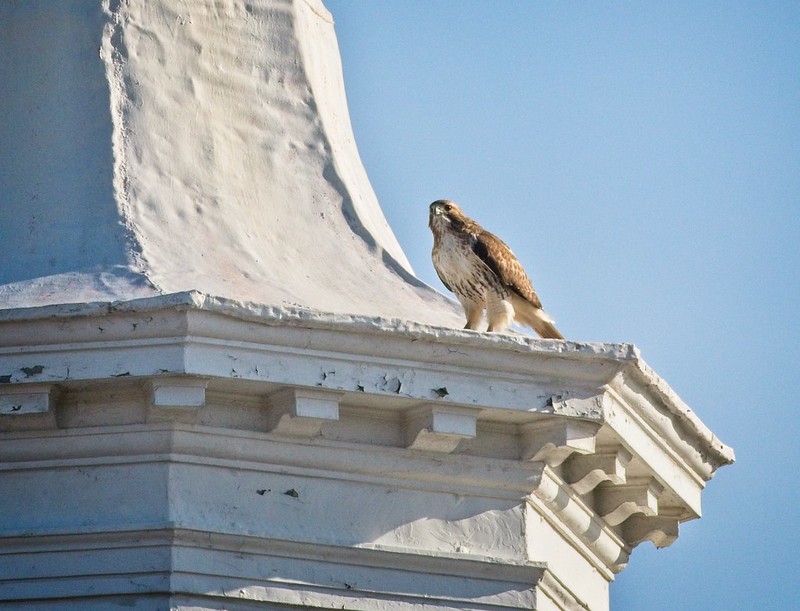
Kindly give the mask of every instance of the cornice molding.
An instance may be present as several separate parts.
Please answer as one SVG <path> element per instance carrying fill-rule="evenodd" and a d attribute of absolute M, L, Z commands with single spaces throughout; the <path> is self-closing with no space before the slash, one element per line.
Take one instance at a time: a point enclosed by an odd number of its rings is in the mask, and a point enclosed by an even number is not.
<path fill-rule="evenodd" d="M 395 319 L 339 315 L 302 309 L 240 303 L 190 292 L 119 303 L 67 305 L 0 312 L 0 430 L 5 430 L 4 454 L 7 468 L 43 467 L 35 455 L 26 456 L 26 441 L 36 438 L 40 449 L 65 436 L 107 434 L 108 444 L 94 440 L 98 455 L 63 456 L 61 460 L 106 460 L 117 453 L 176 461 L 223 460 L 245 470 L 264 461 L 334 477 L 390 479 L 397 485 L 526 500 L 609 579 L 626 565 L 631 548 L 646 539 L 663 546 L 675 541 L 679 521 L 700 516 L 700 490 L 718 467 L 733 461 L 733 452 L 717 440 L 640 357 L 633 345 L 564 342 L 434 327 Z M 69 427 L 90 420 L 59 418 L 63 405 L 94 405 L 110 388 L 133 407 L 123 416 L 105 417 L 101 406 L 89 410 L 95 430 Z M 210 423 L 231 421 L 225 414 L 232 401 L 244 410 L 232 428 Z M 138 446 L 145 431 L 155 446 L 148 451 Z M 314 446 L 312 455 L 292 451 L 298 444 Z"/>
<path fill-rule="evenodd" d="M 0 334 L 4 323 L 14 323 L 106 317 L 116 315 L 138 317 L 165 310 L 208 312 L 264 326 L 299 327 L 361 336 L 378 335 L 383 342 L 389 337 L 451 346 L 449 352 L 434 357 L 441 361 L 459 361 L 450 357 L 458 355 L 457 347 L 464 346 L 477 351 L 470 360 L 483 357 L 483 352 L 536 353 L 539 363 L 528 362 L 526 369 L 554 361 L 567 362 L 575 360 L 604 365 L 602 373 L 591 369 L 590 378 L 595 381 L 599 375 L 620 393 L 624 393 L 627 385 L 636 384 L 638 391 L 646 391 L 651 406 L 659 408 L 677 422 L 688 437 L 700 447 L 700 453 L 710 464 L 710 471 L 734 461 L 734 451 L 718 439 L 664 381 L 643 360 L 638 349 L 631 344 L 608 344 L 543 340 L 516 334 L 490 334 L 433 326 L 397 319 L 339 314 L 289 306 L 274 306 L 237 301 L 211 296 L 195 291 L 188 291 L 163 296 L 116 302 L 73 304 L 0 310 Z M 543 373 L 553 373 L 543 367 Z"/>

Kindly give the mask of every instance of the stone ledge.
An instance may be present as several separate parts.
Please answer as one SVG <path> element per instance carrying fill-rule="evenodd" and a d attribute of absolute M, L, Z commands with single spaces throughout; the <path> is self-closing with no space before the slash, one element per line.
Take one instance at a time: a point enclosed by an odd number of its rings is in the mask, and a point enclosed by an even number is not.
<path fill-rule="evenodd" d="M 672 415 L 687 435 L 693 438 L 711 464 L 711 470 L 734 461 L 733 450 L 720 442 L 668 386 L 642 359 L 637 349 L 632 344 L 599 344 L 545 340 L 514 334 L 489 334 L 427 325 L 396 319 L 328 313 L 295 307 L 273 306 L 242 302 L 211 296 L 194 291 L 120 302 L 73 304 L 0 310 L 0 346 L 15 345 L 13 332 L 5 339 L 2 332 L 10 324 L 76 320 L 98 317 L 145 318 L 157 311 L 205 312 L 262 326 L 296 327 L 362 336 L 377 336 L 384 341 L 393 338 L 436 344 L 443 343 L 452 347 L 450 351 L 436 356 L 436 360 L 458 360 L 459 347 L 476 348 L 478 357 L 484 351 L 491 351 L 495 359 L 501 354 L 538 354 L 538 366 L 558 360 L 565 362 L 577 360 L 586 363 L 588 373 L 598 370 L 589 364 L 601 364 L 605 383 L 614 380 L 618 373 L 626 371 L 646 389 L 651 401 L 656 401 L 661 409 Z M 28 335 L 25 339 L 26 347 L 32 338 Z M 84 332 L 81 342 L 89 339 Z M 46 333 L 39 341 L 45 343 Z M 125 322 L 129 331 L 131 323 Z"/>

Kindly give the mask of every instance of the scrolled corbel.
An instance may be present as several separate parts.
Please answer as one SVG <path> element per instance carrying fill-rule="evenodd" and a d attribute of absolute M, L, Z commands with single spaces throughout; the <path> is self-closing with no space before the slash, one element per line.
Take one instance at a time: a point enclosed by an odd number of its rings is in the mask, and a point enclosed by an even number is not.
<path fill-rule="evenodd" d="M 647 477 L 635 480 L 629 480 L 625 485 L 608 485 L 604 484 L 595 490 L 595 510 L 605 522 L 612 526 L 617 526 L 635 514 L 642 514 L 646 516 L 655 516 L 658 512 L 658 499 L 663 492 L 663 488 L 655 479 Z"/>
<path fill-rule="evenodd" d="M 596 435 L 601 425 L 600 423 L 561 417 L 556 417 L 521 425 L 520 430 L 520 456 L 522 460 L 546 462 L 550 467 L 558 466 L 574 453 L 587 454 L 594 452 Z"/>
<path fill-rule="evenodd" d="M 646 540 L 650 541 L 658 548 L 668 547 L 679 537 L 679 522 L 677 518 L 660 516 L 632 515 L 621 526 L 623 538 L 633 547 Z"/>
<path fill-rule="evenodd" d="M 565 465 L 565 479 L 579 495 L 585 495 L 603 482 L 609 482 L 615 485 L 621 485 L 626 483 L 627 466 L 632 458 L 632 454 L 620 446 L 615 448 L 608 448 L 593 454 L 581 455 L 573 455 Z"/>

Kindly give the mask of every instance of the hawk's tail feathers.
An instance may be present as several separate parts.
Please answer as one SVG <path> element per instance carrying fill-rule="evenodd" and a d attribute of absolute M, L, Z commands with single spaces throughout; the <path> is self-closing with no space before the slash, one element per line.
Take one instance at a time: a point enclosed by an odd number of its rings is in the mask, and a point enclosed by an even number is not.
<path fill-rule="evenodd" d="M 536 307 L 521 297 L 513 294 L 511 300 L 514 308 L 516 321 L 532 329 L 540 336 L 547 339 L 564 339 L 563 335 L 559 332 L 555 326 L 555 321 L 542 309 Z"/>

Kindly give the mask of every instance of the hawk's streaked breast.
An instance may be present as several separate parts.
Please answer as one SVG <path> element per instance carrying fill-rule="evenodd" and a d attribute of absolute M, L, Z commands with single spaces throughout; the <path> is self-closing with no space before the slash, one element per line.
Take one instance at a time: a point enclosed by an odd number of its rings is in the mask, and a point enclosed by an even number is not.
<path fill-rule="evenodd" d="M 449 231 L 445 231 L 435 245 L 432 254 L 434 267 L 442 280 L 459 298 L 475 302 L 484 302 L 489 291 L 502 296 L 506 291 L 499 281 L 496 275 L 477 255 L 473 249 L 474 236 L 463 233 L 459 234 Z"/>

